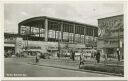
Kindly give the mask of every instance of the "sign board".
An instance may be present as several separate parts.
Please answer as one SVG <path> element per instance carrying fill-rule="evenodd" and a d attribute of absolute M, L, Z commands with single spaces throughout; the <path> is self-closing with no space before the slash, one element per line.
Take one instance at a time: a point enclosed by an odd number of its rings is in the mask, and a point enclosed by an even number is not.
<path fill-rule="evenodd" d="M 23 39 L 22 38 L 18 38 L 17 36 L 15 46 L 15 53 L 19 53 L 22 52 L 23 44 Z"/>

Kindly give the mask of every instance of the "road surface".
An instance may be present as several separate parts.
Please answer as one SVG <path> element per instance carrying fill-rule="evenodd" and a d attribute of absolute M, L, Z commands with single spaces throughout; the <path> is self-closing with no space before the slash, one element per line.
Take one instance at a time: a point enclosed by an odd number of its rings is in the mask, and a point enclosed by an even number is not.
<path fill-rule="evenodd" d="M 59 68 L 50 67 L 46 66 L 42 66 L 36 65 L 28 64 L 27 60 L 25 60 L 21 58 L 5 58 L 5 64 L 4 62 L 5 66 L 5 70 L 4 68 L 5 73 L 5 77 L 111 77 L 113 76 L 109 75 L 94 73 L 87 72 L 77 71 L 71 70 Z"/>

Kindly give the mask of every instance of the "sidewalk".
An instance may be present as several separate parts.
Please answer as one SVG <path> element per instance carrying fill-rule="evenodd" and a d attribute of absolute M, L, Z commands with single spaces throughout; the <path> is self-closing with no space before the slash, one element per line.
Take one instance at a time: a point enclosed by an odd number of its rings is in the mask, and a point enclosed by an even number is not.
<path fill-rule="evenodd" d="M 79 62 L 78 61 L 64 60 L 60 59 L 62 60 L 56 59 L 41 59 L 39 63 L 37 64 L 40 65 L 51 66 L 51 67 L 55 66 L 54 67 L 64 68 L 71 69 L 79 69 L 78 65 L 79 67 Z"/>
<path fill-rule="evenodd" d="M 92 72 L 103 74 L 113 75 L 120 76 L 124 76 L 120 73 L 117 73 L 117 74 L 110 71 L 106 72 L 106 69 L 111 69 L 111 67 L 113 71 L 114 68 L 118 70 L 118 67 L 115 68 L 115 65 L 114 67 L 112 66 L 105 65 L 101 63 L 97 64 L 94 64 L 96 63 L 92 60 L 93 61 L 86 61 L 86 64 L 84 65 L 79 69 L 79 61 L 77 60 L 78 61 L 73 61 L 70 59 L 40 59 L 40 62 L 36 65 L 42 66 L 51 67 L 65 69 L 77 71 L 81 71 L 85 72 L 83 71 L 89 72 L 87 71 Z M 100 67 L 101 70 L 99 70 Z M 120 71 L 120 66 L 119 69 Z"/>

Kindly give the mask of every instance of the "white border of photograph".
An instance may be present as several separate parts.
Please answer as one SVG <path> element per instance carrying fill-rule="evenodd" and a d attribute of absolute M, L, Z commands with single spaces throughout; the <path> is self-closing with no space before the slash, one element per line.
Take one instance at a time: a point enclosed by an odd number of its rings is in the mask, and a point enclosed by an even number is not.
<path fill-rule="evenodd" d="M 103 80 L 101 81 L 106 80 L 127 80 L 128 71 L 127 67 L 128 69 L 128 57 L 127 53 L 128 47 L 128 22 L 127 23 L 128 19 L 127 12 L 128 9 L 127 2 L 125 2 L 124 13 L 124 77 L 4 77 L 4 50 L 3 52 L 4 48 L 4 5 L 5 3 L 9 3 L 12 4 L 10 3 L 24 4 L 22 3 L 29 4 L 41 4 L 42 2 L 43 1 L 43 3 L 49 3 L 53 2 L 54 3 L 58 2 L 59 3 L 60 1 L 64 1 L 64 0 L 46 0 L 48 1 L 43 0 L 27 0 L 29 1 L 23 0 L 2 0 L 0 3 L 0 8 L 1 6 L 0 13 L 1 11 L 0 16 L 0 40 L 1 38 L 0 43 L 0 52 L 1 56 L 0 58 L 1 60 L 0 61 L 1 65 L 0 74 L 1 72 L 0 76 L 2 73 L 1 79 L 4 80 Z M 85 1 L 83 0 L 73 0 L 77 2 L 78 1 Z M 99 1 L 97 0 L 90 0 L 93 1 Z M 70 0 L 66 0 L 65 1 L 69 1 Z M 117 0 L 112 0 L 115 1 Z M 111 0 L 107 0 L 109 1 Z"/>

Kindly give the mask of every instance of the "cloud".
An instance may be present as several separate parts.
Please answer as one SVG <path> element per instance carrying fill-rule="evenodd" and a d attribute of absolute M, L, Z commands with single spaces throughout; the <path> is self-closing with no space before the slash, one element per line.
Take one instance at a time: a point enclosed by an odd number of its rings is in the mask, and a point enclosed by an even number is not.
<path fill-rule="evenodd" d="M 26 16 L 30 15 L 29 14 L 23 11 L 22 13 L 21 11 L 21 15 Z"/>

